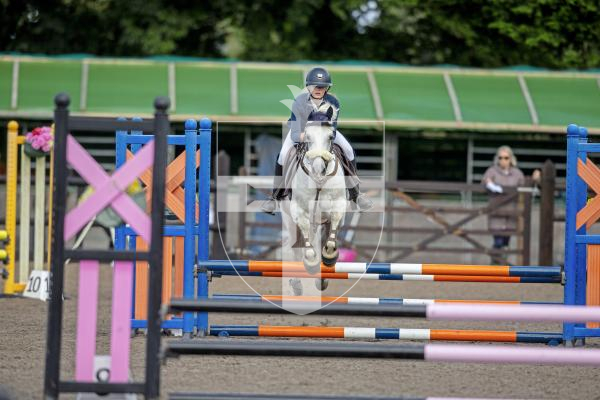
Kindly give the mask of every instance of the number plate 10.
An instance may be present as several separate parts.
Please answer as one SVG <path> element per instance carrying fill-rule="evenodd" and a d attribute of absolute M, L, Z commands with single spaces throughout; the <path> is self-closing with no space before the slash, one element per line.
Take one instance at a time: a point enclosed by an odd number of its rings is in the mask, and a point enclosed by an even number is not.
<path fill-rule="evenodd" d="M 41 300 L 46 301 L 49 297 L 49 271 L 33 270 L 30 276 L 24 292 L 22 296 Z"/>

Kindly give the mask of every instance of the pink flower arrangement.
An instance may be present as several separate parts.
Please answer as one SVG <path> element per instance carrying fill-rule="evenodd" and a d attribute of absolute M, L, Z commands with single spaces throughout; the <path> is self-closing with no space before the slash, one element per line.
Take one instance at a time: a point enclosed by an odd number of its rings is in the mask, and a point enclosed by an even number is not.
<path fill-rule="evenodd" d="M 53 133 L 53 128 L 46 126 L 42 126 L 34 129 L 26 135 L 26 141 L 30 144 L 33 149 L 38 150 L 48 153 L 52 147 L 54 142 Z"/>

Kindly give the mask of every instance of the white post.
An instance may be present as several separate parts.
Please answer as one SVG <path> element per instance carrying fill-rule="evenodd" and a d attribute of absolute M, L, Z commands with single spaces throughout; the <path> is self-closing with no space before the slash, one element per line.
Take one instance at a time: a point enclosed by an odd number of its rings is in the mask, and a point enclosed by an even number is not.
<path fill-rule="evenodd" d="M 35 196 L 34 241 L 34 262 L 33 267 L 38 270 L 44 270 L 44 239 L 45 217 L 45 187 L 46 157 L 37 157 L 35 164 Z"/>
<path fill-rule="evenodd" d="M 31 176 L 31 166 L 30 159 L 25 153 L 24 146 L 21 146 L 21 179 L 20 202 L 19 250 L 19 282 L 22 283 L 27 282 L 29 274 L 29 262 L 30 230 L 30 198 Z"/>

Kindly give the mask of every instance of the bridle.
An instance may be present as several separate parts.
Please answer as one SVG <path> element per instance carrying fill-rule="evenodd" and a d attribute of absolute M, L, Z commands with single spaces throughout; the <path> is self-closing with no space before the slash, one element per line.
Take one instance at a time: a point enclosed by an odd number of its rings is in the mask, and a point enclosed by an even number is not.
<path fill-rule="evenodd" d="M 339 167 L 339 160 L 333 152 L 333 140 L 330 139 L 329 147 L 328 150 L 322 150 L 320 154 L 316 153 L 311 154 L 311 150 L 308 149 L 308 144 L 306 141 L 298 145 L 298 156 L 300 165 L 302 169 L 318 186 L 318 190 L 331 178 L 336 175 Z M 321 179 L 317 179 L 307 167 L 307 163 L 311 167 L 313 162 L 316 158 L 321 158 L 325 161 L 326 170 L 330 161 L 334 160 L 334 167 L 330 173 L 324 175 Z M 330 159 L 324 159 L 328 157 Z"/>

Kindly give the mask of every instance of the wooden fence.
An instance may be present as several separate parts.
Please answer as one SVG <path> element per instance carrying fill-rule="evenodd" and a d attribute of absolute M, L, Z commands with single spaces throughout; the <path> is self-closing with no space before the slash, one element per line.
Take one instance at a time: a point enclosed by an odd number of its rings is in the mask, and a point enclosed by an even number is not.
<path fill-rule="evenodd" d="M 505 196 L 500 196 L 485 202 L 487 191 L 481 185 L 456 182 L 422 181 L 395 181 L 386 183 L 385 223 L 383 227 L 360 223 L 355 226 L 347 223 L 340 233 L 344 247 L 353 248 L 363 258 L 370 259 L 375 249 L 385 258 L 379 261 L 394 262 L 403 260 L 417 252 L 426 252 L 430 254 L 476 254 L 489 256 L 494 262 L 527 265 L 531 264 L 531 228 L 533 193 L 540 193 L 540 215 L 538 257 L 540 265 L 553 265 L 553 224 L 561 218 L 555 216 L 554 203 L 557 187 L 554 167 L 549 160 L 544 166 L 539 190 L 528 181 L 525 186 L 507 191 Z M 227 250 L 236 249 L 240 257 L 246 256 L 249 247 L 262 249 L 253 257 L 267 258 L 282 245 L 275 238 L 282 225 L 277 222 L 256 221 L 252 213 L 241 212 L 236 216 L 238 227 L 235 244 L 230 243 Z M 468 226 L 478 218 L 485 218 L 491 214 L 517 218 L 517 228 L 510 231 L 493 231 L 481 226 L 474 227 Z M 353 231 L 354 235 L 383 232 L 382 242 L 365 244 L 343 240 L 349 230 Z M 491 238 L 495 235 L 509 235 L 516 239 L 516 247 L 498 249 L 493 248 Z M 430 200 L 447 198 L 451 196 L 481 200 L 465 206 L 459 202 L 435 202 Z M 273 228 L 273 238 L 259 238 L 252 235 L 253 228 Z M 434 224 L 419 223 L 407 225 L 404 215 L 417 214 Z M 220 153 L 217 162 L 221 163 L 221 175 L 226 175 L 229 159 L 225 153 Z M 439 245 L 440 241 L 448 237 L 457 237 L 459 245 Z M 401 237 L 411 234 L 423 235 L 414 243 L 407 244 Z M 222 233 L 227 224 L 223 213 L 216 213 Z M 220 241 L 213 238 L 213 249 L 222 248 Z M 516 203 L 516 207 L 508 209 L 504 206 Z M 223 201 L 225 193 L 221 192 L 219 196 Z M 245 174 L 242 167 L 238 174 Z"/>

